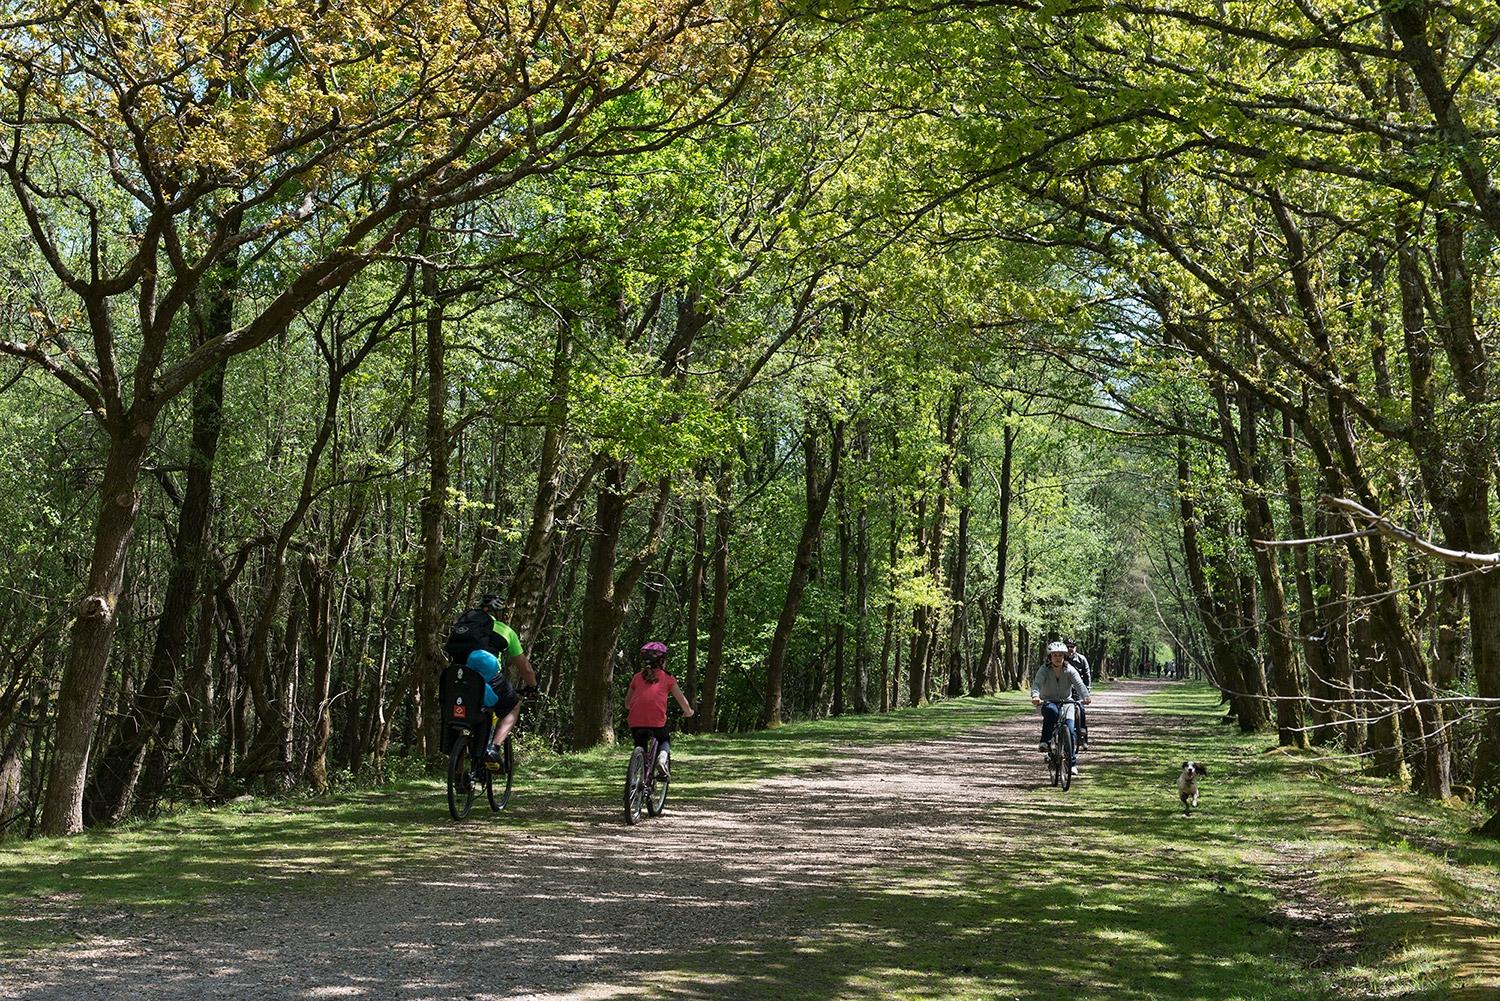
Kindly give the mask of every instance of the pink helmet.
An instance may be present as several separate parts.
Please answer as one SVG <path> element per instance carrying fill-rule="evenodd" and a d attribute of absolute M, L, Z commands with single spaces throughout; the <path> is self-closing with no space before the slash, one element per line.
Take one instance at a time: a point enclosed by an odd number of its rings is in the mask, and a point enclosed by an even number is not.
<path fill-rule="evenodd" d="M 643 645 L 640 650 L 640 655 L 647 660 L 658 660 L 665 659 L 668 654 L 668 648 L 664 643 L 653 641 Z"/>

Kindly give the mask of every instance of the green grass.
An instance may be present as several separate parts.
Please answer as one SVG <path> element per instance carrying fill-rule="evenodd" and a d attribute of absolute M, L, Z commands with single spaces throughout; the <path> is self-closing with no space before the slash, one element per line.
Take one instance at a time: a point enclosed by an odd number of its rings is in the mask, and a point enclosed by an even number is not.
<path fill-rule="evenodd" d="M 1121 748 L 1095 725 L 1100 754 L 1129 756 L 1129 764 L 1085 764 L 1086 775 L 1067 795 L 1044 785 L 986 811 L 978 837 L 960 851 L 935 840 L 930 864 L 889 868 L 876 859 L 855 861 L 845 885 L 784 907 L 788 939 L 680 956 L 661 971 L 668 996 L 699 996 L 708 984 L 716 996 L 747 998 L 1041 999 L 1221 999 L 1225 1001 L 1314 1001 L 1333 996 L 1322 975 L 1307 970 L 1317 950 L 1278 916 L 1272 884 L 1244 854 L 1266 842 L 1254 823 L 1224 812 L 1217 787 L 1205 812 L 1185 819 L 1177 806 L 1174 784 L 1184 725 L 1213 738 L 1199 718 L 1150 725 L 1146 738 Z M 1028 708 L 1017 693 L 1000 699 L 1020 713 Z"/>
<path fill-rule="evenodd" d="M 1151 866 L 1125 865 L 1121 873 L 1101 878 L 1089 868 L 1108 861 L 1101 851 L 1086 851 L 1042 874 L 1016 875 L 1026 862 L 983 863 L 920 873 L 882 873 L 861 890 L 815 899 L 793 917 L 811 928 L 787 942 L 769 942 L 681 958 L 670 975 L 667 996 L 692 996 L 694 983 L 720 984 L 719 996 L 742 998 L 796 998 L 885 997 L 905 999 L 1049 998 L 1104 999 L 1164 998 L 1281 1001 L 1324 998 L 1322 985 L 1301 970 L 1305 956 L 1285 931 L 1267 922 L 1269 895 L 1241 886 L 1224 895 L 1207 879 L 1171 877 Z"/>
<path fill-rule="evenodd" d="M 1243 737 L 1217 722 L 1223 714 L 1215 692 L 1203 685 L 1150 697 L 1145 701 L 1161 716 L 1195 719 L 1201 723 L 1180 736 L 1183 756 L 1222 764 L 1206 788 L 1213 798 L 1195 821 L 1198 836 L 1224 847 L 1249 842 L 1241 856 L 1263 868 L 1267 882 L 1282 881 L 1292 869 L 1304 873 L 1308 892 L 1348 909 L 1362 947 L 1339 977 L 1344 988 L 1372 996 L 1414 998 L 1500 998 L 1500 843 L 1470 833 L 1484 815 L 1474 808 L 1434 802 L 1399 789 L 1392 782 L 1362 774 L 1358 758 L 1320 751 L 1289 753 L 1272 749 L 1273 736 Z"/>
<path fill-rule="evenodd" d="M 1269 752 L 1266 736 L 1244 738 L 1223 724 L 1213 691 L 1180 684 L 1144 701 L 1132 739 L 1122 742 L 1100 717 L 1084 777 L 1067 795 L 1039 782 L 1013 800 L 951 814 L 954 804 L 933 804 L 930 852 L 848 859 L 842 875 L 768 892 L 758 917 L 776 929 L 733 946 L 661 951 L 648 981 L 667 997 L 975 999 L 1314 1001 L 1352 996 L 1426 999 L 1500 996 L 1489 976 L 1500 959 L 1500 845 L 1467 834 L 1475 813 L 1424 801 L 1361 775 L 1353 759 Z M 463 838 L 615 818 L 627 747 L 564 756 L 533 749 L 521 762 L 514 812 L 457 826 L 448 820 L 440 782 L 419 779 L 373 793 L 192 811 L 127 829 L 18 845 L 0 855 L 0 951 L 66 943 L 72 935 L 55 900 L 68 901 L 71 916 L 170 913 L 248 893 L 315 894 L 350 881 L 374 881 L 441 860 Z M 1017 693 L 986 700 L 964 699 L 878 717 L 848 717 L 741 735 L 675 738 L 674 803 L 699 800 L 885 744 L 954 736 L 1030 709 Z M 1183 818 L 1173 789 L 1177 767 L 1186 757 L 1210 764 L 1199 812 Z M 1290 912 L 1317 912 L 1319 900 L 1343 906 L 1332 922 L 1298 920 Z M 1354 930 L 1358 948 L 1330 949 Z M 766 851 L 779 851 L 770 825 Z M 924 809 L 915 789 L 910 811 Z"/>
<path fill-rule="evenodd" d="M 1496 934 L 1497 845 L 1466 834 L 1474 814 L 1427 802 L 1362 778 L 1353 759 L 1271 753 L 1265 736 L 1244 738 L 1222 724 L 1216 693 L 1198 686 L 1176 686 L 1144 701 L 1150 714 L 1136 738 L 1121 744 L 1096 727 L 1098 749 L 1118 761 L 1086 765 L 1086 777 L 1064 796 L 1047 786 L 987 812 L 984 836 L 959 853 L 935 841 L 930 864 L 901 868 L 870 860 L 853 867 L 844 885 L 791 901 L 767 900 L 788 931 L 785 939 L 689 953 L 662 965 L 666 995 L 757 998 L 1040 999 L 1223 999 L 1227 1001 L 1312 1001 L 1344 997 L 1495 998 L 1483 964 L 1500 955 Z M 1177 767 L 1187 757 L 1210 763 L 1199 812 L 1184 818 L 1174 796 Z M 1437 910 L 1404 911 L 1412 887 L 1390 884 L 1391 872 L 1408 878 L 1415 867 L 1438 902 Z M 1024 711 L 1019 694 L 1000 700 Z M 1483 923 L 1447 926 L 1455 916 Z"/>
<path fill-rule="evenodd" d="M 515 799 L 504 815 L 492 818 L 481 796 L 467 825 L 454 824 L 448 817 L 442 780 L 434 778 L 403 781 L 379 790 L 281 801 L 262 800 L 216 808 L 189 808 L 171 816 L 116 829 L 92 831 L 76 837 L 7 844 L 0 854 L 0 956 L 73 940 L 73 925 L 64 907 L 106 917 L 157 915 L 223 902 L 239 894 L 311 893 L 352 880 L 376 881 L 415 865 L 440 864 L 446 846 L 502 824 L 508 832 L 557 828 L 593 807 L 600 816 L 616 816 L 629 745 L 558 756 L 533 745 L 519 760 Z M 671 791 L 675 802 L 696 800 L 760 779 L 808 768 L 829 757 L 838 746 L 936 737 L 970 730 L 1011 710 L 992 700 L 961 699 L 875 717 L 847 717 L 793 725 L 753 734 L 673 737 L 677 775 Z"/>

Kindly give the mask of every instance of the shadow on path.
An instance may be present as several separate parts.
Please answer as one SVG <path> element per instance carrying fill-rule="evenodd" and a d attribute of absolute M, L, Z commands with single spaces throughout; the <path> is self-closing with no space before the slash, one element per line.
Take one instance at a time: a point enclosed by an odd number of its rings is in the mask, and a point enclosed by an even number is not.
<path fill-rule="evenodd" d="M 1235 875 L 1191 862 L 1187 850 L 1161 847 L 1178 822 L 1169 788 L 1148 804 L 1095 795 L 1096 780 L 1163 787 L 1163 764 L 1118 759 L 1110 744 L 1171 735 L 1172 720 L 1142 713 L 1135 698 L 1162 685 L 1136 682 L 1101 692 L 1090 714 L 1096 747 L 1082 758 L 1084 773 L 1067 795 L 1050 787 L 1038 752 L 1035 716 L 1008 718 L 953 738 L 832 750 L 830 762 L 685 804 L 669 802 L 665 818 L 626 828 L 615 801 L 557 807 L 560 830 L 529 834 L 507 829 L 505 818 L 439 829 L 419 854 L 384 878 L 325 883 L 316 895 L 282 891 L 147 923 L 28 956 L 0 974 L 0 996 L 42 999 L 388 998 L 761 997 L 1050 997 L 1064 989 L 1075 998 L 1256 998 L 1321 997 L 1287 986 L 1300 962 L 1263 899 L 1237 885 Z M 680 780 L 691 777 L 692 758 L 675 763 Z"/>

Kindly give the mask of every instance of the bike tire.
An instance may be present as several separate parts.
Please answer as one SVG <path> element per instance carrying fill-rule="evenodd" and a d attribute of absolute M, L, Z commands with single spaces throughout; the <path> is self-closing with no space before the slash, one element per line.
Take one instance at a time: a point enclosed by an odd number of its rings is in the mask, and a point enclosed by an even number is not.
<path fill-rule="evenodd" d="M 491 773 L 487 789 L 488 802 L 492 812 L 499 812 L 505 809 L 512 795 L 515 767 L 515 762 L 511 737 L 507 736 L 503 744 L 503 756 L 501 770 L 497 773 Z M 497 798 L 495 791 L 495 780 L 503 777 L 504 783 L 503 789 Z"/>
<path fill-rule="evenodd" d="M 637 824 L 641 821 L 643 803 L 645 799 L 645 756 L 642 748 L 636 747 L 633 751 L 628 766 L 624 794 L 624 813 L 626 822 L 629 826 Z"/>
<path fill-rule="evenodd" d="M 1071 762 L 1073 758 L 1073 739 L 1068 730 L 1064 727 L 1059 737 L 1059 772 L 1061 788 L 1065 793 L 1070 787 L 1072 779 L 1071 770 Z"/>
<path fill-rule="evenodd" d="M 664 811 L 670 780 L 669 775 L 655 775 L 654 784 L 646 804 L 648 812 L 651 817 L 659 817 Z"/>
<path fill-rule="evenodd" d="M 475 795 L 474 783 L 470 770 L 468 741 L 470 735 L 463 733 L 455 737 L 449 760 L 447 774 L 447 796 L 450 815 L 456 821 L 464 821 L 471 811 Z"/>

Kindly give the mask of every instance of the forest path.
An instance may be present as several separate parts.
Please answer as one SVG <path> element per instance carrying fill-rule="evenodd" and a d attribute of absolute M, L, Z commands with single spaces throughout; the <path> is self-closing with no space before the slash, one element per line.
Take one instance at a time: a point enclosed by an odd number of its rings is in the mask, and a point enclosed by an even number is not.
<path fill-rule="evenodd" d="M 1072 814 L 1067 843 L 1092 841 L 1089 825 L 1130 823 L 1118 810 L 1089 810 L 1092 784 L 1105 784 L 1118 744 L 1181 724 L 1144 711 L 1138 700 L 1165 683 L 1125 682 L 1100 692 L 1090 712 L 1096 747 L 1082 757 L 1082 776 L 1068 795 L 1050 788 L 1036 746 L 1037 716 L 1011 714 L 957 736 L 915 743 L 830 748 L 828 762 L 686 804 L 669 802 L 666 817 L 631 828 L 622 824 L 615 790 L 589 806 L 571 808 L 554 829 L 520 835 L 480 811 L 468 824 L 443 827 L 422 856 L 384 880 L 359 880 L 314 894 L 284 892 L 150 921 L 112 934 L 83 934 L 77 946 L 35 953 L 0 972 L 0 996 L 44 999 L 291 998 L 612 998 L 655 993 L 677 997 L 910 996 L 1018 997 L 1027 994 L 1031 962 L 1023 953 L 979 970 L 958 962 L 930 984 L 925 969 L 967 952 L 943 943 L 978 921 L 991 925 L 999 953 L 1046 937 L 1032 922 L 1042 907 L 1068 923 L 1070 880 L 1050 875 L 1061 818 Z M 1138 805 L 1155 819 L 1175 817 L 1168 782 L 1159 781 L 1160 799 Z M 1153 882 L 1171 871 L 1152 862 L 1142 875 Z M 1111 975 L 1108 957 L 1091 956 L 1102 978 Z M 691 776 L 692 757 L 676 762 L 682 777 Z M 1176 762 L 1150 763 L 1163 778 Z M 488 864 L 474 853 L 489 838 Z M 975 898 L 996 887 L 1012 896 Z M 915 940 L 951 924 L 935 941 Z"/>

